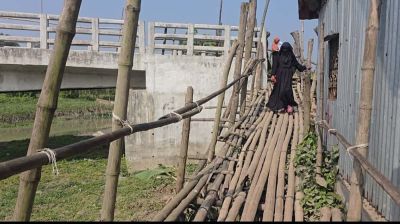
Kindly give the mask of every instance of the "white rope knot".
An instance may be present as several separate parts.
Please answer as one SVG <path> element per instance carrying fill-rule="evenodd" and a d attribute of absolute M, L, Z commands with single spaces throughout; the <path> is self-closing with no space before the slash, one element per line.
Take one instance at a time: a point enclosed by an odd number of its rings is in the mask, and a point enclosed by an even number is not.
<path fill-rule="evenodd" d="M 184 118 L 183 117 L 182 115 L 177 113 L 173 111 L 169 114 L 172 114 L 176 116 L 176 118 L 177 116 L 179 121 L 180 121 Z"/>
<path fill-rule="evenodd" d="M 338 131 L 335 129 L 328 129 L 328 133 L 336 133 Z"/>
<path fill-rule="evenodd" d="M 352 150 L 359 148 L 364 148 L 368 147 L 368 143 L 363 143 L 365 144 L 361 144 L 348 147 L 346 150 L 349 152 Z"/>
<path fill-rule="evenodd" d="M 198 106 L 196 108 L 198 112 L 201 112 L 202 111 L 202 107 L 197 103 L 199 102 L 193 102 Z"/>
<path fill-rule="evenodd" d="M 116 114 L 112 113 L 112 115 L 113 119 L 114 119 L 120 122 L 121 125 L 125 127 L 129 127 L 131 131 L 131 135 L 134 131 L 133 128 L 131 124 L 128 120 L 123 120 L 118 116 Z"/>
<path fill-rule="evenodd" d="M 52 166 L 52 170 L 53 174 L 57 175 L 57 176 L 59 175 L 59 171 L 57 165 L 56 156 L 54 151 L 48 148 L 44 148 L 43 150 L 39 151 L 39 153 L 44 153 L 48 158 L 50 164 L 51 162 Z"/>

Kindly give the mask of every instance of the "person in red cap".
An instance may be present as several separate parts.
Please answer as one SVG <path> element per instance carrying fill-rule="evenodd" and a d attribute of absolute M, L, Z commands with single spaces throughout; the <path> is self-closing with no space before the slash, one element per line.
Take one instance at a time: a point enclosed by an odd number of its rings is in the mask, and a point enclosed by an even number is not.
<path fill-rule="evenodd" d="M 278 55 L 279 55 L 279 51 L 280 45 L 279 47 L 280 42 L 280 38 L 276 36 L 273 41 L 272 46 L 272 66 L 277 63 Z M 272 74 L 271 79 L 272 83 L 274 83 L 276 82 L 276 78 L 275 74 Z"/>

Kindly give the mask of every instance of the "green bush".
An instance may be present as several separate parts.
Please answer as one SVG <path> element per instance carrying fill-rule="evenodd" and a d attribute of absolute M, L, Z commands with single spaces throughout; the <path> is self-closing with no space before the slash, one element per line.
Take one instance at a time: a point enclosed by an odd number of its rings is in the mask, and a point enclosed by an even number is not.
<path fill-rule="evenodd" d="M 333 147 L 331 151 L 325 150 L 323 152 L 323 156 L 324 160 L 321 168 L 322 176 L 328 185 L 322 186 L 316 183 L 316 175 L 315 171 L 317 151 L 317 137 L 315 133 L 309 133 L 297 147 L 295 159 L 296 175 L 300 177 L 302 181 L 298 187 L 304 192 L 304 197 L 301 202 L 304 212 L 305 221 L 315 221 L 319 219 L 319 210 L 323 207 L 337 208 L 344 210 L 340 195 L 335 193 L 335 188 L 336 178 L 338 171 L 338 167 L 337 167 L 339 156 L 339 152 L 337 147 Z"/>

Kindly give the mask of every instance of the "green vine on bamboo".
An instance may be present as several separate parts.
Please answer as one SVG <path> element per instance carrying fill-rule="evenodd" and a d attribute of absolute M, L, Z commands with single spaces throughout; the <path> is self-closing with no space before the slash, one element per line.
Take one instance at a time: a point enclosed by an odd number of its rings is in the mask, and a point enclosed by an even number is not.
<path fill-rule="evenodd" d="M 294 163 L 296 168 L 296 175 L 301 178 L 301 182 L 297 187 L 304 192 L 304 197 L 301 202 L 304 212 L 304 221 L 314 221 L 318 220 L 320 215 L 319 212 L 320 208 L 325 207 L 338 208 L 343 211 L 344 207 L 340 196 L 335 193 L 335 188 L 336 178 L 338 171 L 338 167 L 337 167 L 339 156 L 339 152 L 337 147 L 332 147 L 332 150 L 323 150 L 323 163 L 321 168 L 322 176 L 328 185 L 326 187 L 318 185 L 316 182 L 316 172 L 315 168 L 316 164 L 317 148 L 317 137 L 315 133 L 309 133 L 297 147 Z"/>

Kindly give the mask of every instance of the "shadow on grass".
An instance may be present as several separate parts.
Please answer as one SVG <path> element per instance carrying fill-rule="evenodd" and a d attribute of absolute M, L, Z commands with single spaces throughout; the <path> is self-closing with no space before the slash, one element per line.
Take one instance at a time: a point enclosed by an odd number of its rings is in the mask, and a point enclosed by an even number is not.
<path fill-rule="evenodd" d="M 5 142 L 0 142 L 0 162 L 2 162 L 20 157 L 26 156 L 27 149 L 29 144 L 29 138 L 24 140 L 20 140 Z M 92 138 L 92 136 L 82 136 L 66 135 L 58 136 L 50 137 L 48 147 L 53 149 L 56 148 Z M 98 146 L 94 148 L 91 152 L 81 154 L 65 159 L 66 160 L 94 159 L 98 159 L 107 158 L 108 152 L 109 144 L 105 144 L 107 145 Z"/>

